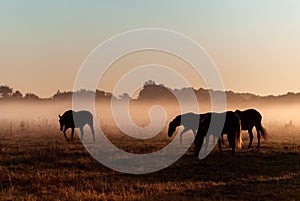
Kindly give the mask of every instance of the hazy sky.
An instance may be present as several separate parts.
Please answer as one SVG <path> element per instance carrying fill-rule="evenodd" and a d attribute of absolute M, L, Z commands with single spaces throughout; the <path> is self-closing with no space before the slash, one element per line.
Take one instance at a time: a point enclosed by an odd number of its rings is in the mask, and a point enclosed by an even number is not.
<path fill-rule="evenodd" d="M 238 92 L 249 92 L 261 95 L 280 94 L 290 91 L 295 92 L 300 92 L 300 20 L 300 0 L 250 0 L 206 1 L 192 0 L 188 1 L 176 0 L 154 0 L 148 1 L 136 0 L 102 1 L 96 0 L 82 1 L 55 0 L 49 1 L 27 0 L 0 1 L 0 63 L 1 69 L 0 84 L 6 84 L 24 93 L 33 92 L 42 97 L 49 97 L 59 90 L 72 90 L 75 78 L 79 68 L 86 56 L 101 42 L 119 33 L 133 29 L 150 27 L 170 29 L 184 34 L 196 41 L 208 52 L 219 68 L 226 89 Z M 162 82 L 158 77 L 157 82 Z"/>

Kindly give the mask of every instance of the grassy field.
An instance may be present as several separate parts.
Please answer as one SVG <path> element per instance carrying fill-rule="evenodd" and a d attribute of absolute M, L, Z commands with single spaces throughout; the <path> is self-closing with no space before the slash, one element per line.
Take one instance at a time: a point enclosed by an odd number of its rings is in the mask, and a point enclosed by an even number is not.
<path fill-rule="evenodd" d="M 223 157 L 216 148 L 205 160 L 199 160 L 193 156 L 193 147 L 179 160 L 168 168 L 154 173 L 143 175 L 131 175 L 117 172 L 103 166 L 90 156 L 78 139 L 74 142 L 70 143 L 65 142 L 63 136 L 57 133 L 50 133 L 23 135 L 17 133 L 11 136 L 5 135 L 0 136 L 0 200 L 171 200 L 284 200 L 300 200 L 300 142 L 298 133 L 288 133 L 276 136 L 270 133 L 272 138 L 267 142 L 263 143 L 259 152 L 255 149 L 247 149 L 239 150 L 235 157 L 231 156 L 230 149 L 225 147 Z M 133 142 L 126 144 L 127 149 L 142 150 L 146 147 L 156 149 L 167 143 L 165 138 L 137 144 Z M 114 144 L 122 146 L 125 140 L 115 140 Z M 253 144 L 256 145 L 256 137 Z M 244 138 L 248 138 L 245 133 Z"/>

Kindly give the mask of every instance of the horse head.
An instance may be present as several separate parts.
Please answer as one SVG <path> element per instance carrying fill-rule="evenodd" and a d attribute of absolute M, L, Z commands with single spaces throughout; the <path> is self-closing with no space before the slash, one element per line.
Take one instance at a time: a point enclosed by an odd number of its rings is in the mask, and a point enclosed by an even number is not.
<path fill-rule="evenodd" d="M 172 137 L 172 136 L 175 131 L 177 127 L 181 125 L 181 118 L 177 116 L 176 118 L 169 123 L 168 133 L 168 137 Z"/>
<path fill-rule="evenodd" d="M 169 123 L 168 132 L 168 137 L 172 137 L 172 136 L 176 129 L 176 126 L 174 126 L 173 122 L 171 122 Z"/>

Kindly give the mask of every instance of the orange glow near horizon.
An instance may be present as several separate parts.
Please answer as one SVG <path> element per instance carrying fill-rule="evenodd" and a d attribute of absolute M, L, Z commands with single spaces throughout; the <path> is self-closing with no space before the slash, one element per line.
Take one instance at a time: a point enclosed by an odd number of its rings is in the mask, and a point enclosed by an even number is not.
<path fill-rule="evenodd" d="M 0 3 L 0 22 L 2 26 L 0 36 L 0 64 L 1 68 L 0 85 L 7 85 L 23 93 L 32 92 L 43 98 L 51 97 L 57 90 L 66 91 L 71 91 L 79 69 L 87 55 L 100 43 L 117 34 L 134 29 L 146 27 L 154 27 L 172 30 L 186 35 L 195 41 L 206 50 L 216 64 L 224 82 L 225 89 L 237 92 L 248 92 L 260 95 L 272 95 L 284 94 L 288 92 L 299 92 L 300 59 L 299 55 L 300 49 L 299 2 L 273 1 L 256 1 L 247 2 L 204 2 L 194 1 L 187 3 L 178 1 L 148 2 L 146 8 L 143 2 L 123 3 L 121 7 L 112 2 L 93 2 L 92 6 L 83 2 L 73 2 L 71 6 L 68 1 L 62 1 L 58 4 L 54 2 L 32 4 L 21 1 L 7 2 Z M 170 59 L 164 54 L 148 55 L 148 60 L 145 56 L 123 58 L 124 68 L 120 66 L 105 79 L 114 84 L 105 84 L 103 90 L 111 90 L 122 72 L 142 64 L 166 64 L 187 76 L 191 86 L 196 88 L 205 87 L 200 79 L 196 78 L 192 72 L 188 71 L 183 62 L 175 58 Z M 154 80 L 159 84 L 167 84 L 161 78 L 156 78 L 148 78 Z"/>

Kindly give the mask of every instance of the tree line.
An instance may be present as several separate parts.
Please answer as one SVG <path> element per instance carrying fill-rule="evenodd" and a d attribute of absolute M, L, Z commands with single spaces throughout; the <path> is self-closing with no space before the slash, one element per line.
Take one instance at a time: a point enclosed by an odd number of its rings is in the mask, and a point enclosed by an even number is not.
<path fill-rule="evenodd" d="M 40 99 L 36 94 L 32 93 L 27 93 L 24 95 L 18 90 L 14 91 L 13 88 L 10 87 L 6 85 L 2 85 L 1 87 L 0 85 L 0 99 L 3 100 L 36 100 Z"/>
<path fill-rule="evenodd" d="M 0 86 L 0 100 L 36 100 L 34 101 L 43 100 L 71 100 L 74 94 L 79 95 L 83 97 L 90 96 L 95 96 L 96 99 L 105 100 L 115 99 L 120 100 L 131 100 L 144 102 L 147 101 L 155 102 L 166 101 L 175 101 L 179 98 L 183 100 L 191 100 L 190 94 L 193 93 L 199 102 L 205 102 L 210 101 L 210 94 L 215 96 L 222 95 L 222 92 L 216 90 L 200 88 L 199 89 L 195 89 L 191 87 L 187 87 L 179 89 L 173 89 L 165 86 L 165 85 L 156 83 L 152 79 L 144 83 L 142 88 L 139 92 L 136 98 L 133 99 L 129 94 L 125 93 L 121 95 L 117 96 L 109 92 L 103 91 L 98 89 L 94 91 L 83 89 L 75 92 L 71 91 L 63 91 L 58 90 L 54 95 L 48 98 L 41 98 L 37 95 L 33 93 L 27 93 L 24 95 L 18 90 L 14 90 L 10 87 L 6 85 Z M 225 94 L 228 102 L 238 102 L 242 103 L 249 102 L 273 102 L 300 103 L 300 93 L 294 93 L 290 92 L 286 94 L 276 96 L 272 95 L 266 96 L 259 96 L 254 94 L 248 93 L 236 93 L 232 91 L 226 91 Z"/>

